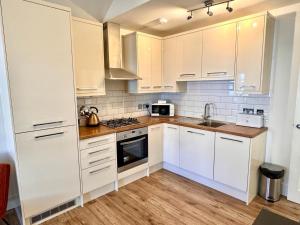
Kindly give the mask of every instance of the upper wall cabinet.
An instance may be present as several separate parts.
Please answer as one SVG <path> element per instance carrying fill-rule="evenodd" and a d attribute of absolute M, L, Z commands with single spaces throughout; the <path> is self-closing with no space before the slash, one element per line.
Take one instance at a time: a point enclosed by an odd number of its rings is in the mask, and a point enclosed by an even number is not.
<path fill-rule="evenodd" d="M 202 31 L 198 31 L 198 32 L 191 33 L 184 35 L 178 37 L 178 49 L 179 59 L 178 63 L 179 69 L 179 74 L 178 80 L 187 81 L 193 80 L 197 80 L 201 79 L 201 75 L 202 51 Z"/>
<path fill-rule="evenodd" d="M 241 21 L 238 24 L 238 31 L 237 54 L 237 74 L 236 78 L 235 87 L 236 91 L 250 92 L 257 93 L 268 93 L 269 91 L 273 44 L 274 30 L 274 19 L 268 15 L 265 15 Z"/>
<path fill-rule="evenodd" d="M 202 71 L 202 78 L 210 80 L 227 80 L 234 79 L 235 71 L 236 47 L 236 23 L 225 24 L 227 25 L 218 26 L 213 28 L 207 29 L 203 31 L 203 48 Z"/>
<path fill-rule="evenodd" d="M 137 81 L 129 81 L 128 85 L 128 89 L 130 93 L 147 93 L 160 92 L 162 89 L 162 41 L 160 38 L 140 33 L 133 33 L 123 37 L 123 67 L 131 72 L 135 73 L 142 79 Z"/>
<path fill-rule="evenodd" d="M 181 37 L 172 37 L 174 38 L 169 38 L 164 40 L 163 43 L 163 68 L 162 85 L 164 89 L 164 92 L 177 92 L 184 91 L 186 90 L 186 86 L 185 82 L 177 82 L 178 78 L 180 75 L 180 67 L 181 63 L 180 50 L 178 47 L 182 41 Z"/>
<path fill-rule="evenodd" d="M 77 18 L 73 18 L 73 41 L 75 56 L 74 54 L 75 64 L 75 69 L 77 92 L 77 96 L 92 96 L 105 95 L 105 77 L 104 62 L 103 39 L 103 29 L 102 24 L 82 19 Z"/>

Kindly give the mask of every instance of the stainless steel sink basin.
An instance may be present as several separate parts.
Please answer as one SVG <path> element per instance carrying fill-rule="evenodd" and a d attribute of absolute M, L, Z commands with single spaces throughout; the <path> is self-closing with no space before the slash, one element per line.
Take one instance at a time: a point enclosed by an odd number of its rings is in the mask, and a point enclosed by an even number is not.
<path fill-rule="evenodd" d="M 216 128 L 227 124 L 225 123 L 224 123 L 216 121 L 205 121 L 207 122 L 203 122 L 199 124 L 198 125 L 210 127 Z"/>

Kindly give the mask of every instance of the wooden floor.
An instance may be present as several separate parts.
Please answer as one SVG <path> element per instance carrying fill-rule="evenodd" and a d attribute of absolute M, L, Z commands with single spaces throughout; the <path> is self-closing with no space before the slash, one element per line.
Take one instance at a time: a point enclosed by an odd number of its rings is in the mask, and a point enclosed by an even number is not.
<path fill-rule="evenodd" d="M 139 180 L 124 187 L 120 188 L 119 192 L 114 192 L 86 204 L 84 208 L 77 208 L 43 224 L 44 225 L 99 225 L 104 224 L 125 225 L 138 224 L 145 225 L 150 224 L 173 225 L 180 224 L 235 225 L 252 224 L 254 220 L 262 208 L 267 208 L 277 213 L 298 221 L 300 220 L 300 205 L 289 202 L 285 199 L 275 204 L 269 203 L 258 197 L 248 206 L 238 200 L 174 174 L 164 170 L 161 170 L 148 177 Z"/>

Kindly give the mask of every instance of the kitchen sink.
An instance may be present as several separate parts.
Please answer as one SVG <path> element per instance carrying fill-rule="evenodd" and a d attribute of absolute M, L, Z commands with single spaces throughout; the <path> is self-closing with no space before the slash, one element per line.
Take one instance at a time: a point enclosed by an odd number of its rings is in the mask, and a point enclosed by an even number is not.
<path fill-rule="evenodd" d="M 227 124 L 225 123 L 224 123 L 216 121 L 205 121 L 207 122 L 203 122 L 199 124 L 198 125 L 210 127 L 216 128 Z"/>

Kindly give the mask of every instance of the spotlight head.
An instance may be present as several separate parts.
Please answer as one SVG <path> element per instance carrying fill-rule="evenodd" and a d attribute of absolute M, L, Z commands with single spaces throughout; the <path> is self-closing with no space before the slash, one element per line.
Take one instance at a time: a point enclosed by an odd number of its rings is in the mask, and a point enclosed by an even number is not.
<path fill-rule="evenodd" d="M 207 12 L 208 17 L 209 16 L 213 16 L 213 12 L 209 10 Z"/>
<path fill-rule="evenodd" d="M 233 12 L 233 8 L 228 6 L 227 6 L 226 10 L 230 13 Z"/>
<path fill-rule="evenodd" d="M 191 20 L 193 18 L 192 15 L 189 15 L 187 18 L 187 20 Z"/>

